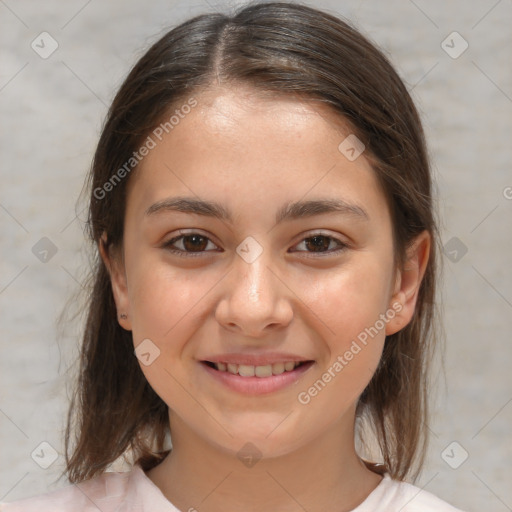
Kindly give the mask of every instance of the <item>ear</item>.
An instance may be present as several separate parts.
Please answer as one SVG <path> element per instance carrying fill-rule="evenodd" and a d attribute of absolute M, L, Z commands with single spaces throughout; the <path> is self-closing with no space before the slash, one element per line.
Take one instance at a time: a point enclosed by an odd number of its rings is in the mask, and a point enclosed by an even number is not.
<path fill-rule="evenodd" d="M 425 230 L 418 235 L 407 250 L 405 263 L 403 269 L 398 269 L 393 294 L 390 301 L 389 307 L 397 312 L 395 317 L 386 324 L 386 335 L 390 335 L 399 331 L 407 325 L 411 320 L 414 313 L 420 287 L 427 265 L 429 259 L 431 242 L 431 237 L 429 232 Z"/>
<path fill-rule="evenodd" d="M 131 330 L 131 319 L 130 302 L 128 294 L 126 275 L 124 267 L 124 263 L 122 260 L 122 256 L 112 255 L 112 251 L 108 249 L 107 240 L 107 236 L 104 231 L 98 243 L 98 248 L 102 259 L 109 273 L 111 282 L 114 299 L 117 310 L 117 319 L 122 328 L 127 330 Z"/>

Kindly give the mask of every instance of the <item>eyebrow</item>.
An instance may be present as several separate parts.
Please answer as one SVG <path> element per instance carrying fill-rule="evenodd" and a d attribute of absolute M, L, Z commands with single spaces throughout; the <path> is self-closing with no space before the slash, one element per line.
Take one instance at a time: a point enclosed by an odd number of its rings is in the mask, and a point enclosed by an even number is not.
<path fill-rule="evenodd" d="M 287 203 L 280 208 L 276 214 L 275 223 L 278 224 L 284 221 L 289 221 L 329 213 L 339 213 L 352 216 L 364 220 L 369 220 L 369 216 L 365 210 L 359 205 L 349 203 L 341 199 L 335 199 L 327 198 L 325 199 L 303 200 Z M 233 223 L 233 217 L 230 211 L 220 204 L 216 202 L 206 200 L 202 200 L 192 197 L 172 197 L 157 202 L 150 206 L 145 212 L 145 216 L 151 216 L 158 213 L 163 212 L 175 211 L 211 217 L 226 221 Z"/>

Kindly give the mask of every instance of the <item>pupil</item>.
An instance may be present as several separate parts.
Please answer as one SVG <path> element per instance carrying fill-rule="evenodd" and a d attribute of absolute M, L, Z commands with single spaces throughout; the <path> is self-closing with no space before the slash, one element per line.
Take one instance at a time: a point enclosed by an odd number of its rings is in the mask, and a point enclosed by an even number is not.
<path fill-rule="evenodd" d="M 323 236 L 318 236 L 310 237 L 308 240 L 307 244 L 310 245 L 309 241 L 313 241 L 312 245 L 313 251 L 314 252 L 321 252 L 316 249 L 327 249 L 329 245 L 329 241 L 328 238 L 322 235 Z"/>
<path fill-rule="evenodd" d="M 205 240 L 206 241 L 205 237 L 198 235 L 190 235 L 184 237 L 183 242 L 185 249 L 190 250 L 199 250 L 204 249 L 206 246 Z M 197 244 L 198 240 L 202 240 L 202 243 Z M 187 243 L 191 241 L 190 240 L 196 241 L 191 243 L 193 244 Z"/>

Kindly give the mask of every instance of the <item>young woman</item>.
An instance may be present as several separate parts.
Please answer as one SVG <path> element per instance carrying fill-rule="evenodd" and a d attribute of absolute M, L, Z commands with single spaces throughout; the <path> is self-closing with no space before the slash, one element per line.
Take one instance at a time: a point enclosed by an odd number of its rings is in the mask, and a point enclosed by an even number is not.
<path fill-rule="evenodd" d="M 418 475 L 426 448 L 427 368 L 434 342 L 437 238 L 431 195 L 431 177 L 420 118 L 404 85 L 383 54 L 349 24 L 325 12 L 295 3 L 252 3 L 233 15 L 211 14 L 194 17 L 167 33 L 147 51 L 126 78 L 110 108 L 90 173 L 89 229 L 98 254 L 83 341 L 80 373 L 66 431 L 67 488 L 0 506 L 2 511 L 188 511 L 213 512 L 229 510 L 293 512 L 456 511 L 451 505 L 405 481 Z M 133 465 L 129 472 L 105 471 L 122 456 Z"/>

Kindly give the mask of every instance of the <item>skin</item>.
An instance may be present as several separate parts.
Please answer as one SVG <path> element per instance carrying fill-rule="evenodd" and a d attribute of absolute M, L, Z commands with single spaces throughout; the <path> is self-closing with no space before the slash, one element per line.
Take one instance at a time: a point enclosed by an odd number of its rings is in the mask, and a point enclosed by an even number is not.
<path fill-rule="evenodd" d="M 409 251 L 405 270 L 394 270 L 391 222 L 384 195 L 364 154 L 351 163 L 337 148 L 341 141 L 351 133 L 341 118 L 319 103 L 302 102 L 292 97 L 263 98 L 247 87 L 213 87 L 195 96 L 199 103 L 144 159 L 128 184 L 123 259 L 99 249 L 110 272 L 118 314 L 127 313 L 120 325 L 132 331 L 135 348 L 148 337 L 161 353 L 149 366 L 140 366 L 151 386 L 168 405 L 173 449 L 165 460 L 146 474 L 181 511 L 269 510 L 318 512 L 328 510 L 349 511 L 362 502 L 382 479 L 366 467 L 354 448 L 354 423 L 357 400 L 371 378 L 379 362 L 386 335 L 399 331 L 411 320 L 428 258 L 431 237 L 424 231 Z M 281 350 L 315 360 L 313 367 L 292 385 L 271 394 L 250 397 L 224 387 L 208 374 L 199 362 L 214 353 Z M 402 310 L 307 404 L 298 403 L 297 394 L 310 388 L 360 334 L 396 303 Z M 322 214 L 275 224 L 275 213 L 288 201 L 339 197 L 366 210 L 368 220 L 344 213 Z M 168 211 L 145 216 L 148 207 L 160 200 L 180 195 L 216 201 L 233 212 L 234 223 L 195 214 Z M 179 229 L 209 238 L 193 256 L 176 256 L 163 244 L 180 235 Z M 248 235 L 257 240 L 264 252 L 249 264 L 235 250 Z M 243 464 L 236 454 L 249 442 L 258 448 L 262 458 L 251 468 Z M 339 253 L 337 241 L 323 238 L 329 252 L 317 253 L 307 240 L 319 231 L 348 245 Z M 175 249 L 194 251 L 194 244 L 175 241 Z"/>

